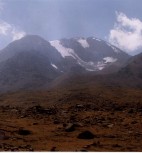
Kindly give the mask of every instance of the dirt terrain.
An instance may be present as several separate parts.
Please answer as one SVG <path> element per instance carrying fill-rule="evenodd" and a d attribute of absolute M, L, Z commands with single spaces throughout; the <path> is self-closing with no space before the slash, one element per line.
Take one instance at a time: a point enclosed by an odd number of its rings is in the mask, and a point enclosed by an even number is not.
<path fill-rule="evenodd" d="M 0 97 L 0 151 L 142 151 L 142 91 L 139 89 L 135 89 L 105 88 L 87 87 L 85 88 L 59 89 L 55 91 L 19 92 L 3 94 Z"/>

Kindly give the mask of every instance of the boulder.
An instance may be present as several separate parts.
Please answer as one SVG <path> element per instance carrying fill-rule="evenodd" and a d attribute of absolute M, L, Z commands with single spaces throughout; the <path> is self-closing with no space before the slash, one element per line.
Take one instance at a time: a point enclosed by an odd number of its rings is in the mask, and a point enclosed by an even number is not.
<path fill-rule="evenodd" d="M 93 139 L 95 136 L 92 132 L 88 131 L 84 131 L 80 133 L 77 137 L 79 139 Z"/>
<path fill-rule="evenodd" d="M 32 132 L 28 130 L 26 130 L 22 128 L 21 127 L 18 131 L 18 134 L 21 135 L 26 135 L 24 136 L 29 135 L 32 133 Z"/>

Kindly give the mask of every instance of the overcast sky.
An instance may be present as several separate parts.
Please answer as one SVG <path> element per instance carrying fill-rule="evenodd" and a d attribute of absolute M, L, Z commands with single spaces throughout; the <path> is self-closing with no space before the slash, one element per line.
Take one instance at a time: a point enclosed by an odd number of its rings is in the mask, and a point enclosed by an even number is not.
<path fill-rule="evenodd" d="M 0 49 L 6 46 L 6 45 L 14 40 L 19 39 L 27 34 L 34 34 L 39 35 L 44 38 L 48 40 L 54 40 L 62 38 L 67 38 L 83 36 L 84 37 L 94 36 L 107 41 L 122 49 L 128 53 L 134 55 L 142 50 L 142 0 L 0 0 Z"/>

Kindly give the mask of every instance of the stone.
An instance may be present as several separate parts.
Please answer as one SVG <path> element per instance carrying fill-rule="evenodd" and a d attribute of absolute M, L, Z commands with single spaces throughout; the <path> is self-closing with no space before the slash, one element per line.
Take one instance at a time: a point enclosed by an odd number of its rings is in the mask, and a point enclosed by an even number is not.
<path fill-rule="evenodd" d="M 75 127 L 83 127 L 83 124 L 79 122 L 75 122 L 77 123 L 74 123 Z"/>
<path fill-rule="evenodd" d="M 80 104 L 78 104 L 77 103 L 76 108 L 84 108 L 84 105 Z"/>
<path fill-rule="evenodd" d="M 60 124 L 60 121 L 58 120 L 54 120 L 53 123 L 56 124 Z"/>
<path fill-rule="evenodd" d="M 98 142 L 93 142 L 91 145 L 95 147 L 97 146 L 101 146 L 100 141 L 96 141 Z"/>
<path fill-rule="evenodd" d="M 131 109 L 127 112 L 130 114 L 134 113 L 134 111 L 135 110 Z"/>
<path fill-rule="evenodd" d="M 112 147 L 122 147 L 118 144 L 113 144 Z"/>
<path fill-rule="evenodd" d="M 5 133 L 5 132 L 1 130 L 0 133 L 0 140 L 4 140 L 8 139 L 8 138 Z"/>
<path fill-rule="evenodd" d="M 111 128 L 115 125 L 114 124 L 111 124 L 107 125 L 107 127 Z"/>
<path fill-rule="evenodd" d="M 77 137 L 79 139 L 93 139 L 95 136 L 92 132 L 88 131 L 84 131 L 80 133 Z"/>
<path fill-rule="evenodd" d="M 75 131 L 75 125 L 71 123 L 69 123 L 65 128 L 66 133 L 67 132 L 71 132 Z"/>
<path fill-rule="evenodd" d="M 86 149 L 90 147 L 90 145 L 87 145 L 82 148 L 85 148 Z"/>
<path fill-rule="evenodd" d="M 36 122 L 34 122 L 33 125 L 38 125 L 38 123 Z"/>
<path fill-rule="evenodd" d="M 56 151 L 56 147 L 52 147 L 50 151 Z"/>
<path fill-rule="evenodd" d="M 82 149 L 79 151 L 83 152 L 87 152 L 87 150 L 86 149 Z"/>
<path fill-rule="evenodd" d="M 18 131 L 18 134 L 21 135 L 26 135 L 24 136 L 29 135 L 32 133 L 32 132 L 28 130 L 26 130 L 22 128 L 21 127 Z"/>

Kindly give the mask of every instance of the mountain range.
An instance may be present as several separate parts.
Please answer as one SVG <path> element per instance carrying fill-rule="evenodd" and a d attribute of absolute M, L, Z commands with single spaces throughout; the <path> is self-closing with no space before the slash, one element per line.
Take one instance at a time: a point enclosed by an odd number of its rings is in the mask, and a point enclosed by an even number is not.
<path fill-rule="evenodd" d="M 11 43 L 6 47 L 0 51 L 0 92 L 3 92 L 21 90 L 46 89 L 53 86 L 64 83 L 65 81 L 70 82 L 72 78 L 76 79 L 76 76 L 79 76 L 77 80 L 85 78 L 83 82 L 88 82 L 92 78 L 95 82 L 99 82 L 119 84 L 124 84 L 125 79 L 127 84 L 132 83 L 133 79 L 134 81 L 133 85 L 137 85 L 142 86 L 142 74 L 141 70 L 142 66 L 142 54 L 137 55 L 133 57 L 127 54 L 123 51 L 116 47 L 103 40 L 97 38 L 91 37 L 87 38 L 79 37 L 69 39 L 65 39 L 50 41 L 45 40 L 39 36 L 35 35 L 28 35 Z"/>

